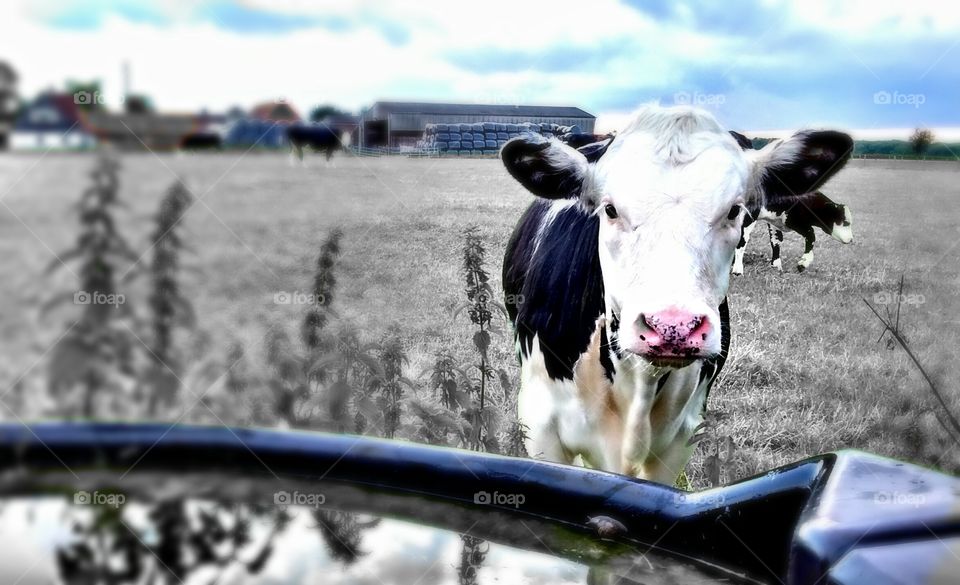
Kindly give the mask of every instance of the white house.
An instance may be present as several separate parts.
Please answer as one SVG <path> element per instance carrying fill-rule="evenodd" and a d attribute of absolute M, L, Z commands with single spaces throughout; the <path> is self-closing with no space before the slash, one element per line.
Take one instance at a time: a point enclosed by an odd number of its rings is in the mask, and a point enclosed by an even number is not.
<path fill-rule="evenodd" d="M 95 147 L 96 142 L 95 138 L 86 127 L 83 114 L 71 94 L 47 92 L 40 95 L 24 109 L 15 122 L 9 140 L 10 150 L 48 150 L 79 149 Z"/>

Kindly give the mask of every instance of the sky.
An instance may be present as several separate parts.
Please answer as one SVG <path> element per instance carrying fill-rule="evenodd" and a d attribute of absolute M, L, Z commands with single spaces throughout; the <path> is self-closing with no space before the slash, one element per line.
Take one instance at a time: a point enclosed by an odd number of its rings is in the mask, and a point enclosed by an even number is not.
<path fill-rule="evenodd" d="M 7 59 L 20 74 L 20 93 L 27 97 L 47 88 L 62 88 L 66 79 L 102 81 L 104 104 L 120 106 L 123 62 L 129 63 L 132 91 L 149 95 L 161 111 L 222 111 L 235 104 L 247 108 L 258 102 L 285 99 L 303 112 L 322 102 L 356 111 L 379 99 L 392 99 L 480 103 L 576 105 L 599 117 L 598 126 L 614 128 L 638 105 L 649 102 L 694 104 L 712 110 L 727 127 L 749 131 L 829 126 L 858 130 L 862 136 L 880 137 L 908 127 L 960 128 L 960 3 L 944 1 L 736 0 L 703 3 L 662 0 L 523 1 L 391 0 L 75 0 L 5 0 L 0 8 L 0 59 Z"/>

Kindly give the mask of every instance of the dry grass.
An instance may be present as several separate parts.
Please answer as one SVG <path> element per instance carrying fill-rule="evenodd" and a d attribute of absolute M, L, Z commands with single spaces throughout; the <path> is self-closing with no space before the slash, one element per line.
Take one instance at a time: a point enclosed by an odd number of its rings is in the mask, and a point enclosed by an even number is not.
<path fill-rule="evenodd" d="M 736 449 L 724 477 L 741 477 L 821 451 L 853 447 L 957 470 L 960 458 L 930 413 L 934 402 L 902 354 L 877 341 L 881 327 L 860 299 L 882 291 L 893 293 L 901 273 L 905 274 L 908 292 L 922 295 L 924 303 L 904 306 L 905 334 L 956 404 L 960 393 L 953 382 L 960 370 L 950 351 L 960 331 L 960 300 L 955 293 L 960 280 L 960 194 L 956 193 L 960 166 L 949 162 L 855 161 L 825 191 L 853 208 L 856 241 L 848 247 L 821 237 L 812 269 L 803 274 L 775 272 L 766 265 L 768 248 L 757 236 L 747 255 L 746 275 L 733 281 L 730 297 L 734 335 L 731 361 L 710 399 L 714 437 L 732 437 Z M 150 214 L 177 173 L 201 200 L 188 214 L 184 236 L 195 251 L 184 258 L 193 268 L 183 285 L 215 350 L 225 352 L 233 341 L 256 349 L 268 324 L 300 320 L 302 307 L 273 304 L 275 292 L 307 291 L 317 249 L 331 227 L 341 227 L 345 232 L 336 309 L 375 340 L 394 322 L 401 326 L 413 374 L 426 369 L 437 350 L 449 347 L 462 362 L 471 356 L 469 320 L 451 318 L 462 299 L 460 233 L 469 223 L 479 223 L 494 263 L 489 268 L 499 286 L 499 263 L 509 232 L 530 197 L 492 160 L 337 159 L 337 167 L 290 168 L 284 156 L 263 154 L 182 156 L 140 154 L 123 157 L 121 196 L 128 205 L 121 230 L 138 250 L 145 251 Z M 76 234 L 70 208 L 85 184 L 92 159 L 84 155 L 0 156 L 0 190 L 9 209 L 0 206 L 0 339 L 4 345 L 0 365 L 0 388 L 5 389 L 26 372 L 26 381 L 42 376 L 42 366 L 31 369 L 62 330 L 62 318 L 39 315 L 39 305 L 54 292 L 75 286 L 68 271 L 44 274 L 56 251 L 68 248 Z M 490 356 L 494 365 L 516 369 L 508 334 L 495 337 Z M 800 238 L 788 234 L 783 251 L 789 270 L 801 252 Z M 706 442 L 689 468 L 694 484 L 703 485 L 702 459 L 713 443 Z"/>

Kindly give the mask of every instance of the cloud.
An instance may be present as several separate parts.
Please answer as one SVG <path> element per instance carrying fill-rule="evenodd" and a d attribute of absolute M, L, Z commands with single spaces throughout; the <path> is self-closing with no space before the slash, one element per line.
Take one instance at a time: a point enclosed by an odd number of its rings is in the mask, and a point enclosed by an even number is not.
<path fill-rule="evenodd" d="M 218 109 L 283 96 L 303 109 L 317 103 L 332 102 L 355 109 L 381 98 L 449 100 L 476 102 L 574 104 L 594 113 L 619 114 L 652 99 L 667 103 L 684 94 L 715 111 L 730 127 L 785 127 L 817 124 L 868 127 L 960 124 L 954 104 L 958 102 L 960 7 L 926 0 L 917 0 L 906 7 L 898 2 L 738 0 L 723 4 L 628 0 L 560 1 L 547 3 L 489 0 L 478 6 L 437 0 L 406 1 L 276 0 L 151 2 L 82 0 L 78 3 L 16 0 L 0 28 L 11 49 L 6 55 L 21 72 L 23 93 L 29 94 L 71 78 L 102 78 L 109 97 L 118 103 L 120 63 L 131 62 L 134 90 L 150 94 L 162 109 L 194 110 L 202 106 Z M 873 94 L 882 91 L 925 96 L 920 108 L 874 103 Z"/>

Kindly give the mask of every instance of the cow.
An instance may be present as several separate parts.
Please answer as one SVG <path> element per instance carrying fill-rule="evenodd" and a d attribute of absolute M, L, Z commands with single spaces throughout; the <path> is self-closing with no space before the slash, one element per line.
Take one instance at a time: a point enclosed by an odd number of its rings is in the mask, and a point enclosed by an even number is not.
<path fill-rule="evenodd" d="M 521 368 L 518 417 L 527 430 L 526 449 L 531 456 L 567 464 L 573 462 L 673 485 L 692 453 L 710 389 L 724 365 L 731 340 L 727 298 L 731 264 L 749 204 L 772 206 L 796 193 L 811 193 L 844 165 L 853 146 L 849 135 L 834 131 L 802 131 L 772 147 L 745 152 L 708 112 L 693 107 L 640 107 L 625 128 L 610 140 L 576 149 L 532 133 L 507 141 L 500 154 L 508 173 L 536 197 L 519 220 L 507 244 L 503 268 L 503 288 Z"/>
<path fill-rule="evenodd" d="M 736 250 L 732 273 L 736 275 L 743 275 L 743 259 L 745 248 L 750 239 L 751 233 L 758 221 L 766 221 L 771 245 L 771 266 L 782 272 L 782 262 L 780 256 L 780 249 L 783 239 L 783 231 L 793 231 L 803 236 L 805 242 L 803 254 L 798 261 L 796 267 L 797 271 L 802 272 L 809 267 L 813 259 L 813 249 L 816 238 L 814 228 L 818 228 L 838 241 L 845 244 L 853 242 L 852 214 L 848 206 L 834 202 L 820 191 L 804 195 L 796 201 L 788 201 L 771 208 L 763 207 L 756 210 L 744 222 L 743 234 Z"/>
<path fill-rule="evenodd" d="M 220 134 L 213 132 L 194 132 L 183 137 L 180 146 L 180 150 L 221 150 L 223 146 L 223 140 Z"/>
<path fill-rule="evenodd" d="M 309 147 L 315 151 L 324 153 L 326 162 L 330 163 L 334 153 L 341 148 L 343 143 L 335 130 L 324 124 L 320 125 L 311 125 L 295 124 L 287 127 L 287 136 L 291 146 L 291 163 L 295 159 L 304 164 L 303 152 L 305 147 Z"/>
<path fill-rule="evenodd" d="M 745 250 L 757 221 L 766 221 L 771 248 L 771 266 L 782 272 L 782 262 L 780 256 L 780 250 L 783 239 L 783 231 L 787 230 L 796 232 L 803 236 L 805 241 L 804 253 L 797 264 L 797 270 L 802 273 L 813 261 L 813 246 L 816 239 L 814 228 L 818 228 L 842 243 L 849 243 L 853 241 L 852 220 L 852 213 L 846 205 L 836 203 L 821 192 L 817 191 L 776 203 L 770 203 L 770 208 L 756 202 L 748 210 L 748 214 L 744 221 L 742 236 L 736 250 L 732 271 L 734 275 L 743 275 L 743 259 Z M 729 131 L 743 150 L 753 150 L 753 142 L 744 135 L 734 131 Z"/>

